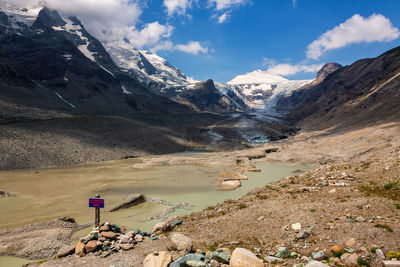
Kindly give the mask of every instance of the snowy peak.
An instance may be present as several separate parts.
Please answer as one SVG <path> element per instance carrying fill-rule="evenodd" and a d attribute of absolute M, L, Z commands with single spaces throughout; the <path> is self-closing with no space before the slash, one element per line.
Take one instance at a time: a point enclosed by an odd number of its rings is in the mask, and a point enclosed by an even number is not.
<path fill-rule="evenodd" d="M 261 70 L 255 70 L 257 71 L 250 72 L 243 75 L 239 75 L 234 78 L 226 84 L 232 85 L 249 84 L 272 84 L 277 83 L 286 82 L 289 80 L 277 74 L 276 74 Z"/>

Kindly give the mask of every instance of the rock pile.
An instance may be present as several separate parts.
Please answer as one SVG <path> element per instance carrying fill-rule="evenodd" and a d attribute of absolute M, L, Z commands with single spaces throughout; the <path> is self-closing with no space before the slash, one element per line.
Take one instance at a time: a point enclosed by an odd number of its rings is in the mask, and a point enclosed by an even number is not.
<path fill-rule="evenodd" d="M 123 250 L 129 250 L 133 249 L 135 244 L 142 242 L 147 239 L 154 240 L 159 237 L 152 232 L 143 232 L 137 229 L 123 233 L 118 225 L 106 222 L 103 223 L 92 231 L 85 237 L 80 239 L 76 245 L 74 253 L 82 257 L 89 253 L 95 253 L 96 256 L 106 257 L 113 253 Z"/>

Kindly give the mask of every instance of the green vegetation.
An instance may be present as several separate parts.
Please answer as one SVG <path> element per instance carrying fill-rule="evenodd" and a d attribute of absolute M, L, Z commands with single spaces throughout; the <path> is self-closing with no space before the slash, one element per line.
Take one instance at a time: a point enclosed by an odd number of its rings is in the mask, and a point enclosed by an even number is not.
<path fill-rule="evenodd" d="M 371 253 L 376 253 L 377 248 L 371 248 L 370 252 L 371 250 Z"/>
<path fill-rule="evenodd" d="M 396 209 L 400 209 L 400 204 L 395 204 Z"/>
<path fill-rule="evenodd" d="M 316 210 L 317 209 L 313 208 L 309 210 L 312 212 L 316 212 Z"/>
<path fill-rule="evenodd" d="M 398 185 L 400 183 L 397 181 L 392 181 L 384 185 L 384 189 L 388 190 L 392 189 Z"/>
<path fill-rule="evenodd" d="M 358 261 L 359 266 L 370 266 L 369 260 L 365 258 L 360 257 L 359 256 Z"/>
<path fill-rule="evenodd" d="M 393 230 L 390 226 L 383 224 L 377 224 L 373 227 L 380 228 L 384 229 L 390 232 L 393 232 Z"/>

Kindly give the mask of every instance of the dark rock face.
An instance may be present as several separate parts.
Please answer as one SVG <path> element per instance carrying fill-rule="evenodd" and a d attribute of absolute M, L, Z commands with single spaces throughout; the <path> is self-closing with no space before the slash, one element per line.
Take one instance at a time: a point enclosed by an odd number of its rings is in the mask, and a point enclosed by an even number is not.
<path fill-rule="evenodd" d="M 343 126 L 388 121 L 398 121 L 400 118 L 400 108 L 398 104 L 400 100 L 399 88 L 400 86 L 400 46 L 387 52 L 376 58 L 359 60 L 348 66 L 340 68 L 336 65 L 329 66 L 320 72 L 320 77 L 326 76 L 324 79 L 294 92 L 286 98 L 280 100 L 279 105 L 280 108 L 289 110 L 289 118 L 298 121 L 307 118 L 308 123 L 316 127 Z M 328 75 L 324 74 L 327 69 L 334 72 Z"/>
<path fill-rule="evenodd" d="M 225 112 L 233 111 L 239 109 L 241 109 L 234 105 L 232 101 L 226 96 L 221 94 L 215 86 L 213 80 L 209 79 L 195 84 L 193 88 L 188 88 L 179 93 L 178 94 L 178 99 L 183 100 L 183 103 L 188 102 L 196 111 L 200 111 Z M 238 97 L 233 95 L 232 97 Z"/>
<path fill-rule="evenodd" d="M 56 10 L 52 10 L 46 7 L 44 7 L 39 13 L 37 18 L 33 25 L 34 29 L 35 28 L 41 27 L 64 26 L 66 23 L 60 16 Z"/>

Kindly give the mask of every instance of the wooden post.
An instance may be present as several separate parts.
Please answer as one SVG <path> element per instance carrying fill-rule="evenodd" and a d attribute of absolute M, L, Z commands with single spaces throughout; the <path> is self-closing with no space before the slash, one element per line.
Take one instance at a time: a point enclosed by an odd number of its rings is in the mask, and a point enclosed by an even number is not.
<path fill-rule="evenodd" d="M 95 227 L 98 227 L 100 223 L 100 209 L 99 207 L 95 207 Z M 96 197 L 94 198 L 100 198 L 100 195 L 98 194 L 94 196 Z"/>

